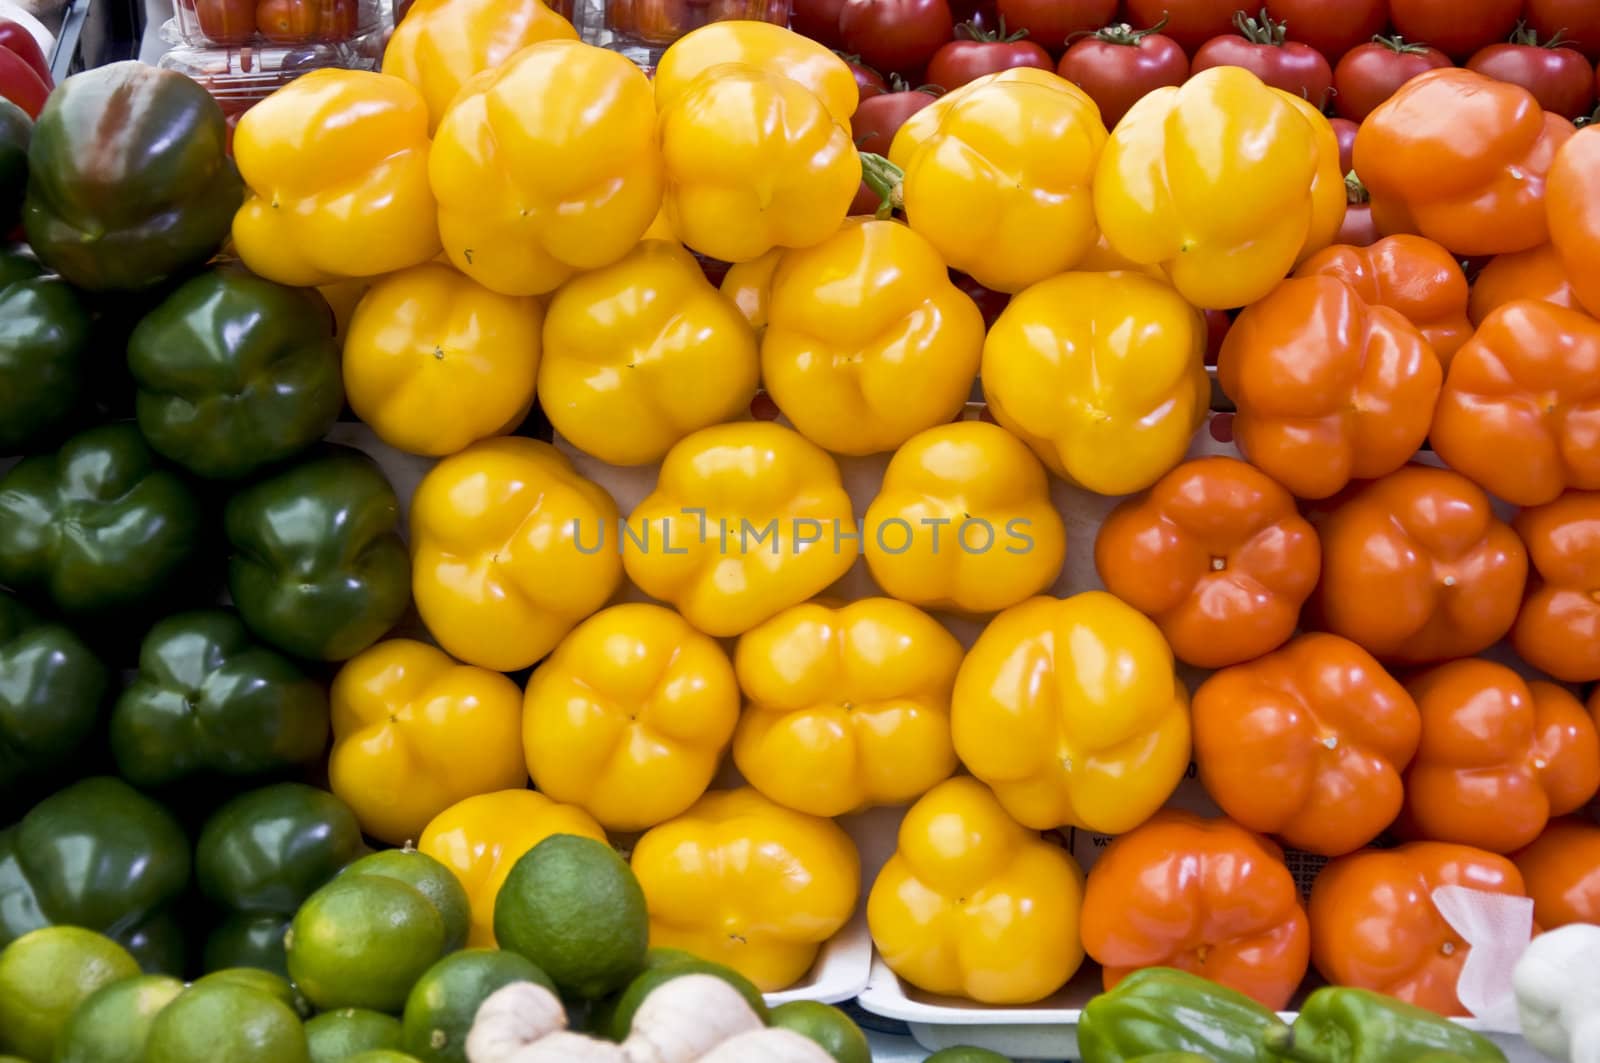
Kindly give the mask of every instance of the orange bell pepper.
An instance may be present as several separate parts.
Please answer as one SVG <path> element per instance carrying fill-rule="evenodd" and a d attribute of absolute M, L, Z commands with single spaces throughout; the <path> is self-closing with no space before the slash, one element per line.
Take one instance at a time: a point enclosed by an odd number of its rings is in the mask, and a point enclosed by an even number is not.
<path fill-rule="evenodd" d="M 1553 244 L 1545 244 L 1530 250 L 1496 256 L 1479 271 L 1471 286 L 1468 311 L 1472 324 L 1476 327 L 1494 310 L 1517 299 L 1535 299 L 1570 309 L 1582 309 L 1573 290 L 1570 278 Z"/>
<path fill-rule="evenodd" d="M 1526 662 L 1557 679 L 1576 683 L 1600 679 L 1600 601 L 1596 600 L 1595 589 L 1600 586 L 1600 493 L 1568 492 L 1553 503 L 1521 511 L 1513 525 L 1526 546 L 1533 569 L 1526 598 L 1511 633 L 1513 646 Z"/>
<path fill-rule="evenodd" d="M 1303 979 L 1308 965 L 1310 931 L 1294 880 L 1276 845 L 1225 819 L 1206 820 L 1191 813 L 1166 808 L 1137 829 L 1113 840 L 1089 873 L 1081 921 L 1084 948 L 1103 968 L 1103 985 L 1107 991 L 1136 969 L 1161 965 L 1189 971 L 1246 994 L 1272 1009 L 1283 1009 Z"/>
<path fill-rule="evenodd" d="M 1600 130 L 1587 128 L 1569 139 L 1556 155 L 1550 174 L 1546 206 L 1551 241 L 1583 307 L 1593 313 L 1600 313 Z"/>
<path fill-rule="evenodd" d="M 1534 901 L 1534 919 L 1541 928 L 1550 929 L 1573 923 L 1600 923 L 1600 825 L 1579 816 L 1553 820 L 1535 841 L 1512 857 L 1525 882 L 1527 893 Z"/>

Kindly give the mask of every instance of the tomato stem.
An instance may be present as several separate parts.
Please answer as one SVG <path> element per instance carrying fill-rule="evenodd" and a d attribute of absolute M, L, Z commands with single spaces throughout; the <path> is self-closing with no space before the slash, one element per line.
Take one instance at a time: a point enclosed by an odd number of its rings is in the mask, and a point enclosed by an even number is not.
<path fill-rule="evenodd" d="M 1356 172 L 1352 169 L 1345 176 L 1344 180 L 1347 197 L 1347 203 L 1351 205 L 1360 205 L 1370 202 L 1370 194 Z"/>
<path fill-rule="evenodd" d="M 1073 33 L 1066 39 L 1069 44 L 1076 38 L 1089 36 L 1106 43 L 1128 46 L 1136 46 L 1146 37 L 1158 34 L 1164 29 L 1168 22 L 1168 16 L 1165 12 L 1162 18 L 1148 29 L 1136 30 L 1128 23 L 1121 23 L 1109 25 L 1097 30 L 1084 30 Z"/>
<path fill-rule="evenodd" d="M 1028 37 L 1028 29 L 1021 28 L 1007 36 L 1005 20 L 1003 14 L 998 21 L 998 31 L 986 31 L 976 20 L 960 23 L 955 28 L 955 38 L 985 43 L 1013 43 Z"/>
<path fill-rule="evenodd" d="M 1388 36 L 1381 34 L 1376 34 L 1371 41 L 1399 54 L 1425 54 L 1431 47 L 1425 44 L 1405 41 L 1401 35 Z"/>
<path fill-rule="evenodd" d="M 889 219 L 897 209 L 903 209 L 903 186 L 904 170 L 883 156 L 873 153 L 861 153 L 860 158 L 863 174 L 863 180 L 871 190 L 879 196 L 881 202 L 874 216 L 880 219 Z"/>
<path fill-rule="evenodd" d="M 1267 9 L 1263 7 L 1256 18 L 1249 17 L 1242 9 L 1236 12 L 1233 19 L 1233 23 L 1237 30 L 1246 40 L 1256 44 L 1281 47 L 1287 43 L 1287 22 L 1272 19 Z"/>

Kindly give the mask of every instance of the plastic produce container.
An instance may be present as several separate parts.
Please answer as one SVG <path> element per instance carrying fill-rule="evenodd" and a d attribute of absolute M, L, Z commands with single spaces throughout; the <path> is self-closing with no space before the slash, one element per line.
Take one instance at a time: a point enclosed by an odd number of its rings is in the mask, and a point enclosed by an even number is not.
<path fill-rule="evenodd" d="M 392 0 L 176 0 L 169 35 L 173 42 L 195 48 L 236 48 L 248 46 L 303 47 L 314 44 L 345 44 L 392 26 L 394 19 Z"/>
<path fill-rule="evenodd" d="M 602 0 L 604 7 L 604 26 L 610 38 L 609 46 L 651 70 L 666 47 L 688 32 L 712 22 L 734 20 L 763 21 L 787 27 L 790 14 L 790 0 Z"/>

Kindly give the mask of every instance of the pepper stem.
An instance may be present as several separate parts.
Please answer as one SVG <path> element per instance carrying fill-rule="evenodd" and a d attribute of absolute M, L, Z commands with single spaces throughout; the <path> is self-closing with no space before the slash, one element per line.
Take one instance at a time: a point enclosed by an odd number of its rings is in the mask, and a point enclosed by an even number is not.
<path fill-rule="evenodd" d="M 1370 195 L 1364 184 L 1355 171 L 1351 171 L 1345 175 L 1344 181 L 1347 195 L 1347 203 L 1353 205 L 1365 204 L 1370 201 Z"/>
<path fill-rule="evenodd" d="M 879 196 L 881 201 L 875 215 L 878 219 L 889 219 L 896 210 L 903 209 L 903 170 L 883 156 L 873 153 L 861 153 L 860 158 L 863 174 L 863 180 L 871 190 Z"/>
<path fill-rule="evenodd" d="M 1262 1035 L 1262 1047 L 1274 1058 L 1278 1058 L 1296 1063 L 1328 1063 L 1326 1055 L 1313 1048 L 1309 1048 L 1296 1044 L 1293 1028 L 1288 1026 L 1279 1026 L 1265 1030 Z"/>

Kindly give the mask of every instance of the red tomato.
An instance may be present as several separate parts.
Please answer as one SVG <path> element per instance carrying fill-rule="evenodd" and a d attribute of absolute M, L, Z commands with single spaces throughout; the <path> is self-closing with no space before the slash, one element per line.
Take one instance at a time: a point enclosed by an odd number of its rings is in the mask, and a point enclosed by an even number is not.
<path fill-rule="evenodd" d="M 1290 38 L 1320 50 L 1332 64 L 1351 48 L 1368 41 L 1384 29 L 1388 21 L 1388 0 L 1266 0 L 1265 9 L 1271 17 L 1286 22 Z"/>
<path fill-rule="evenodd" d="M 1263 20 L 1249 17 L 1240 11 L 1235 19 L 1236 33 L 1214 37 L 1193 53 L 1192 73 L 1220 66 L 1235 66 L 1251 71 L 1267 84 L 1307 99 L 1319 110 L 1324 106 L 1332 87 L 1332 70 L 1323 54 L 1308 45 L 1287 39 L 1284 23 L 1267 18 Z"/>
<path fill-rule="evenodd" d="M 1009 303 L 1010 294 L 997 292 L 982 285 L 966 274 L 951 270 L 950 275 L 952 282 L 975 302 L 983 316 L 986 327 L 991 327 Z"/>
<path fill-rule="evenodd" d="M 937 50 L 952 38 L 955 24 L 947 0 L 846 0 L 840 18 L 840 29 L 845 46 L 877 69 L 903 73 L 922 69 Z"/>
<path fill-rule="evenodd" d="M 1390 0 L 1391 21 L 1396 33 L 1406 38 L 1431 44 L 1457 60 L 1465 59 L 1484 46 L 1506 39 L 1516 24 L 1523 8 L 1523 0 Z"/>
<path fill-rule="evenodd" d="M 1343 220 L 1335 238 L 1335 243 L 1359 247 L 1365 247 L 1377 242 L 1381 237 L 1373 218 L 1370 203 L 1364 200 L 1359 203 L 1349 203 Z"/>
<path fill-rule="evenodd" d="M 1132 30 L 1124 25 L 1107 27 L 1072 44 L 1059 62 L 1058 73 L 1084 90 L 1099 105 L 1106 127 L 1113 127 L 1138 100 L 1156 88 L 1181 85 L 1190 75 L 1189 61 L 1181 47 L 1171 38 L 1151 30 Z"/>
<path fill-rule="evenodd" d="M 1548 40 L 1560 36 L 1563 41 L 1583 52 L 1589 59 L 1600 61 L 1600 5 L 1591 0 L 1526 0 L 1524 16 L 1529 26 L 1544 39 Z"/>
<path fill-rule="evenodd" d="M 318 39 L 330 42 L 343 42 L 355 34 L 359 17 L 356 0 L 318 0 Z"/>
<path fill-rule="evenodd" d="M 793 0 L 790 18 L 790 29 L 816 41 L 834 49 L 843 43 L 839 27 L 844 0 Z"/>
<path fill-rule="evenodd" d="M 1240 0 L 1127 0 L 1126 9 L 1128 21 L 1137 28 L 1155 28 L 1174 40 L 1190 54 L 1212 37 L 1229 32 L 1234 16 L 1241 6 Z"/>
<path fill-rule="evenodd" d="M 314 0 L 262 0 L 256 11 L 256 20 L 261 35 L 270 41 L 281 43 L 297 43 L 310 41 L 317 34 L 317 6 Z"/>
<path fill-rule="evenodd" d="M 1335 117 L 1329 120 L 1338 141 L 1340 156 L 1340 172 L 1347 175 L 1353 168 L 1353 144 L 1360 125 L 1356 122 L 1348 119 Z"/>
<path fill-rule="evenodd" d="M 1029 67 L 1053 71 L 1054 64 L 1049 55 L 1040 45 L 1024 39 L 1026 31 L 1020 30 L 1007 37 L 1003 20 L 997 34 L 982 30 L 969 23 L 964 23 L 956 29 L 961 38 L 945 44 L 936 52 L 927 67 L 927 79 L 949 91 L 985 75 L 1017 67 Z"/>
<path fill-rule="evenodd" d="M 1029 39 L 1054 53 L 1060 53 L 1076 35 L 1092 31 L 1113 21 L 1117 10 L 1117 0 L 998 0 L 998 14 L 1007 26 L 1027 31 Z"/>
<path fill-rule="evenodd" d="M 1406 82 L 1428 70 L 1452 65 L 1448 56 L 1434 47 L 1405 41 L 1401 38 L 1380 37 L 1346 53 L 1334 71 L 1334 105 L 1339 115 L 1359 123 Z"/>
<path fill-rule="evenodd" d="M 1226 310 L 1206 309 L 1204 315 L 1207 331 L 1207 350 L 1204 363 L 1209 366 L 1215 366 L 1222 346 L 1231 327 L 1233 319 L 1231 314 Z"/>
<path fill-rule="evenodd" d="M 840 58 L 844 60 L 851 70 L 858 88 L 859 99 L 863 100 L 886 93 L 888 86 L 883 76 L 875 70 L 861 62 L 858 56 L 847 55 L 840 53 Z"/>
<path fill-rule="evenodd" d="M 1468 68 L 1497 80 L 1519 85 L 1531 92 L 1545 110 L 1575 119 L 1588 113 L 1595 102 L 1596 78 L 1594 68 L 1580 52 L 1568 47 L 1552 46 L 1548 40 L 1541 46 L 1531 30 L 1522 30 L 1513 35 L 1511 42 L 1491 45 L 1479 50 L 1467 63 Z"/>
<path fill-rule="evenodd" d="M 26 61 L 47 88 L 53 87 L 54 83 L 47 60 L 37 40 L 29 30 L 21 24 L 6 18 L 0 17 L 0 48 L 13 52 Z"/>
<path fill-rule="evenodd" d="M 30 118 L 37 118 L 49 94 L 50 90 L 26 59 L 9 49 L 0 48 L 0 98 L 8 99 L 28 114 Z"/>
<path fill-rule="evenodd" d="M 905 81 L 896 76 L 891 79 L 894 91 L 862 100 L 850 123 L 859 150 L 887 156 L 894 135 L 909 117 L 932 103 L 941 91 L 931 87 L 908 91 Z M 880 197 L 863 182 L 850 209 L 851 215 L 871 215 L 877 211 L 881 203 Z"/>

